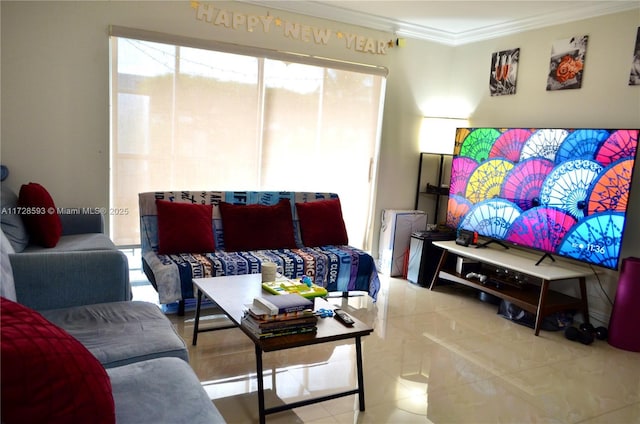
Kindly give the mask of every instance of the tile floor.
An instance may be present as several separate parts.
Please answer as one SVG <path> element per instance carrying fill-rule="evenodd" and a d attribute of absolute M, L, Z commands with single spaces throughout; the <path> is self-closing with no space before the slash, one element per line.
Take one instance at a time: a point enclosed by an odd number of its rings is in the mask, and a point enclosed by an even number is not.
<path fill-rule="evenodd" d="M 479 300 L 465 288 L 443 285 L 432 292 L 403 280 L 381 276 L 383 288 L 377 303 L 372 304 L 364 298 L 337 299 L 344 309 L 374 327 L 374 334 L 363 338 L 363 347 L 366 412 L 359 412 L 355 395 L 268 416 L 267 423 L 610 423 L 640 423 L 640 354 L 617 349 L 599 340 L 588 346 L 566 340 L 561 332 L 542 332 L 538 338 L 533 335 L 533 330 L 513 323 L 497 315 L 497 307 Z M 252 343 L 237 328 L 200 334 L 197 347 L 191 346 L 193 312 L 187 312 L 185 316 L 168 315 L 189 345 L 191 364 L 213 401 L 229 424 L 258 422 L 254 352 Z M 266 400 L 268 406 L 302 399 L 310 395 L 351 389 L 355 382 L 354 345 L 347 343 L 335 343 L 264 354 Z M 140 295 L 150 287 L 139 287 L 135 291 Z M 208 322 L 221 319 L 212 314 Z"/>

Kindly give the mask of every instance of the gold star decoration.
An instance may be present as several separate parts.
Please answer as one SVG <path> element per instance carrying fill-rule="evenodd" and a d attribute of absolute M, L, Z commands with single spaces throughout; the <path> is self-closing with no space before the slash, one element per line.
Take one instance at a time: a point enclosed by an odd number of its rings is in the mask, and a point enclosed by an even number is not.
<path fill-rule="evenodd" d="M 395 43 L 394 42 L 393 40 L 389 40 L 387 44 L 388 46 L 388 48 L 393 48 Z"/>
<path fill-rule="evenodd" d="M 192 0 L 190 3 L 191 8 L 196 9 L 199 7 L 199 1 Z"/>
<path fill-rule="evenodd" d="M 336 35 L 338 39 L 342 39 L 344 36 L 344 34 L 340 31 L 339 30 L 336 34 Z"/>
<path fill-rule="evenodd" d="M 275 22 L 276 26 L 280 27 L 281 25 L 282 27 L 282 20 L 280 18 L 276 18 L 274 22 Z"/>

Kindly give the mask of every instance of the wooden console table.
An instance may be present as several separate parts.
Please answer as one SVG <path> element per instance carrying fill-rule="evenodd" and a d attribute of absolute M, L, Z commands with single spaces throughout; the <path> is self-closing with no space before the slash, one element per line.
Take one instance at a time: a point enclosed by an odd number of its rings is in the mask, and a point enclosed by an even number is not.
<path fill-rule="evenodd" d="M 443 250 L 436 272 L 429 287 L 432 291 L 439 278 L 475 288 L 510 302 L 529 312 L 536 314 L 535 327 L 535 336 L 539 335 L 540 327 L 544 317 L 553 313 L 568 310 L 579 310 L 583 313 L 585 322 L 589 322 L 588 304 L 586 288 L 586 277 L 593 274 L 592 269 L 564 261 L 553 262 L 548 258 L 536 265 L 542 255 L 529 252 L 514 248 L 506 249 L 501 246 L 491 245 L 481 248 L 460 246 L 453 241 L 440 241 L 432 243 Z M 481 264 L 495 266 L 539 279 L 541 285 L 533 284 L 525 284 L 519 287 L 507 284 L 501 284 L 497 286 L 493 283 L 495 275 L 485 271 L 488 279 L 483 283 L 476 279 L 471 279 L 451 268 L 446 266 L 449 253 L 475 261 Z M 576 279 L 579 283 L 580 293 L 580 298 L 575 298 L 549 289 L 550 282 L 556 281 Z"/>

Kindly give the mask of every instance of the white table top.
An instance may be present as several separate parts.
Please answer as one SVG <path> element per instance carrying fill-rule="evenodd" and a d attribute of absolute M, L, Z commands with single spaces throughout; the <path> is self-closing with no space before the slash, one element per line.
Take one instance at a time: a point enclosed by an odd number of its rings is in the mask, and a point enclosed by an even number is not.
<path fill-rule="evenodd" d="M 262 289 L 261 274 L 240 275 L 200 278 L 193 279 L 193 283 L 208 297 L 214 302 L 219 305 L 234 323 L 241 326 L 241 322 L 246 304 L 252 304 L 254 297 L 271 294 Z M 321 318 L 317 325 L 317 334 L 305 334 L 282 337 L 277 337 L 259 340 L 249 331 L 242 329 L 265 351 L 278 350 L 284 348 L 295 347 L 368 335 L 374 331 L 372 327 L 351 316 L 354 321 L 353 327 L 346 327 L 333 318 Z M 335 309 L 333 305 L 321 298 L 314 298 L 314 309 L 326 308 Z"/>
<path fill-rule="evenodd" d="M 556 257 L 555 263 L 551 259 L 546 258 L 539 265 L 535 265 L 544 253 L 535 253 L 512 247 L 506 249 L 501 246 L 492 244 L 482 248 L 477 248 L 474 246 L 462 246 L 455 243 L 455 241 L 434 241 L 433 245 L 467 258 L 477 260 L 481 262 L 500 266 L 529 275 L 550 281 L 557 280 L 571 279 L 593 275 L 597 271 L 587 266 L 583 266 L 565 261 Z"/>

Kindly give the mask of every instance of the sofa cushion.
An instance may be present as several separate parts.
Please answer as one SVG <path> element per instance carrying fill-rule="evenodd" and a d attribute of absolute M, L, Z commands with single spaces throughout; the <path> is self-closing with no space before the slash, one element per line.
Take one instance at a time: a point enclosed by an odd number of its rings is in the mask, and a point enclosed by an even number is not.
<path fill-rule="evenodd" d="M 102 250 L 113 250 L 117 249 L 114 243 L 106 234 L 98 233 L 88 233 L 84 234 L 63 235 L 54 248 L 48 248 L 48 252 L 70 252 Z M 28 245 L 24 251 L 25 253 L 32 252 L 36 252 L 46 250 L 42 246 L 34 245 Z"/>
<path fill-rule="evenodd" d="M 82 343 L 107 368 L 159 357 L 176 357 L 188 362 L 188 352 L 184 341 L 176 332 L 173 326 L 157 305 L 140 301 L 125 301 L 121 302 L 113 302 L 42 311 L 44 317 L 62 328 Z"/>
<path fill-rule="evenodd" d="M 221 215 L 224 234 L 224 245 L 226 251 L 245 251 L 265 249 L 292 249 L 297 247 L 293 229 L 293 220 L 291 210 L 291 202 L 287 199 L 283 199 L 274 205 L 262 205 L 258 204 L 242 205 L 235 205 L 221 201 L 219 206 Z"/>
<path fill-rule="evenodd" d="M 18 198 L 18 206 L 25 208 L 28 212 L 22 214 L 23 220 L 29 234 L 31 243 L 40 245 L 44 247 L 55 247 L 61 237 L 62 231 L 62 224 L 53 200 L 47 190 L 41 184 L 31 182 L 21 186 Z"/>
<path fill-rule="evenodd" d="M 2 208 L 2 212 L 0 216 L 0 221 L 2 229 L 8 239 L 11 243 L 15 252 L 21 252 L 28 245 L 29 239 L 28 233 L 21 216 L 17 212 L 18 196 L 3 183 L 0 189 L 0 205 Z"/>
<path fill-rule="evenodd" d="M 156 200 L 158 215 L 158 253 L 163 254 L 198 253 L 211 252 L 215 250 L 212 222 L 212 215 L 213 209 L 212 205 L 207 205 L 173 202 L 162 200 Z"/>
<path fill-rule="evenodd" d="M 150 360 L 108 369 L 113 389 L 117 422 L 142 424 L 171 423 L 205 424 L 224 423 L 225 421 L 208 396 L 191 367 L 186 362 L 173 358 L 157 358 Z"/>
<path fill-rule="evenodd" d="M 336 198 L 312 202 L 300 203 L 296 203 L 296 207 L 298 215 L 302 241 L 305 246 L 312 247 L 331 245 L 348 245 L 348 237 L 342 214 L 340 201 Z"/>
<path fill-rule="evenodd" d="M 1 298 L 2 331 L 0 335 L 1 341 L 1 370 L 2 422 L 18 422 L 79 423 L 85 422 L 100 423 L 115 423 L 115 412 L 110 380 L 105 370 L 95 357 L 79 342 L 62 329 L 49 322 L 36 312 L 15 302 Z"/>

